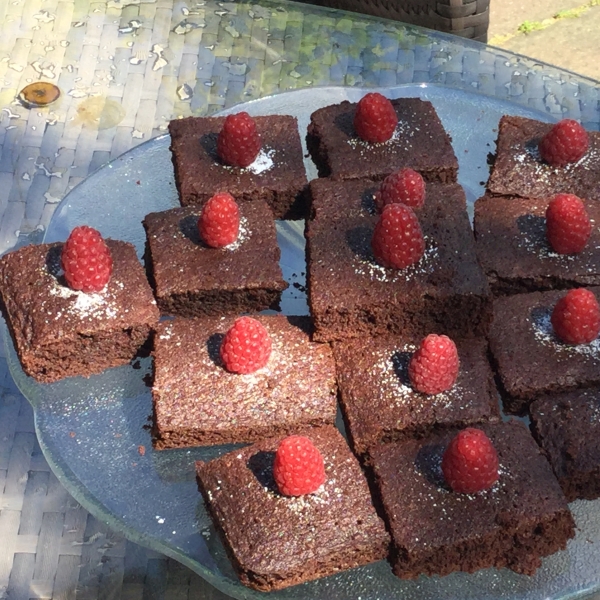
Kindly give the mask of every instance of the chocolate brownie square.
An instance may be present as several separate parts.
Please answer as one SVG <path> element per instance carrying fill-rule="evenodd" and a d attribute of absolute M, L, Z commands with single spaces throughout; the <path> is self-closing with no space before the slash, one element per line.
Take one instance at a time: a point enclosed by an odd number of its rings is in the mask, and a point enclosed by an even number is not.
<path fill-rule="evenodd" d="M 409 579 L 421 575 L 444 575 L 457 571 L 473 572 L 488 567 L 506 567 L 520 573 L 531 575 L 540 567 L 542 558 L 566 547 L 566 541 L 574 536 L 574 522 L 561 489 L 546 459 L 523 423 L 516 420 L 480 425 L 494 445 L 499 457 L 499 480 L 489 489 L 473 494 L 456 493 L 448 488 L 441 471 L 441 460 L 445 449 L 458 430 L 439 432 L 425 439 L 410 439 L 380 446 L 372 451 L 372 467 L 391 535 L 393 548 L 390 557 L 394 573 L 399 577 Z"/>
<path fill-rule="evenodd" d="M 111 367 L 127 364 L 147 340 L 159 317 L 159 312 L 143 269 L 131 244 L 108 239 L 106 242 L 112 255 L 113 271 L 109 281 L 101 292 L 87 293 L 70 289 L 65 282 L 60 263 L 62 243 L 25 246 L 0 258 L 0 292 L 3 312 L 24 372 L 39 381 L 46 383 L 73 376 L 90 376 Z"/>
<path fill-rule="evenodd" d="M 595 226 L 583 252 L 578 254 L 562 255 L 553 250 L 547 240 L 545 215 L 550 199 L 527 199 L 502 196 L 496 197 L 487 195 L 475 202 L 474 226 L 477 256 L 490 284 L 493 294 L 498 295 L 595 285 L 600 285 L 600 229 Z M 600 223 L 600 202 L 583 200 L 590 219 L 595 223 Z"/>
<path fill-rule="evenodd" d="M 516 414 L 524 414 L 532 400 L 544 394 L 568 391 L 600 385 L 600 337 L 588 344 L 572 345 L 561 342 L 554 333 L 551 322 L 551 314 L 558 299 L 565 295 L 566 291 L 548 291 L 497 298 L 494 304 L 494 314 L 489 336 L 490 349 L 501 384 L 505 412 Z M 594 287 L 590 289 L 600 301 L 600 287 Z"/>
<path fill-rule="evenodd" d="M 304 426 L 318 426 L 335 423 L 337 405 L 336 400 L 335 364 L 329 346 L 311 342 L 308 318 L 260 315 L 255 318 L 265 326 L 271 338 L 272 349 L 268 364 L 254 373 L 244 375 L 227 372 L 221 362 L 219 350 L 223 336 L 235 321 L 235 317 L 207 317 L 195 319 L 176 319 L 159 323 L 154 339 L 154 379 L 152 394 L 154 410 L 153 442 L 156 449 L 244 442 L 252 442 L 267 436 L 283 434 Z"/>
<path fill-rule="evenodd" d="M 500 121 L 495 158 L 487 185 L 488 192 L 497 195 L 516 196 L 530 198 L 545 198 L 562 192 L 570 193 L 589 200 L 600 200 L 600 132 L 588 132 L 590 145 L 587 153 L 578 162 L 562 167 L 555 167 L 546 163 L 541 159 L 538 149 L 538 145 L 541 139 L 551 128 L 553 124 L 516 116 L 503 116 Z"/>
<path fill-rule="evenodd" d="M 487 355 L 487 341 L 482 338 L 457 341 L 460 364 L 460 371 L 455 385 L 446 392 L 428 395 L 415 391 L 411 386 L 408 374 L 408 364 L 420 341 L 399 335 L 334 342 L 333 347 L 337 371 L 341 405 L 348 435 L 355 453 L 363 457 L 374 444 L 410 437 L 423 437 L 435 430 L 450 427 L 463 427 L 477 422 L 499 419 L 498 397 Z"/>
<path fill-rule="evenodd" d="M 534 401 L 530 407 L 531 428 L 535 438 L 542 448 L 551 465 L 568 502 L 578 499 L 592 500 L 600 497 L 600 388 L 545 396 Z"/>
<path fill-rule="evenodd" d="M 383 143 L 371 143 L 361 140 L 354 131 L 353 121 L 357 103 L 344 102 L 319 109 L 312 114 L 306 139 L 308 149 L 321 177 L 331 177 L 335 179 L 352 179 L 369 178 L 380 181 L 389 174 L 403 167 L 409 167 L 419 172 L 427 181 L 457 182 L 458 163 L 448 136 L 432 104 L 417 98 L 400 98 L 391 101 L 398 118 L 398 124 L 391 139 Z"/>
<path fill-rule="evenodd" d="M 333 426 L 295 432 L 310 438 L 323 457 L 327 480 L 315 493 L 292 498 L 280 494 L 273 479 L 272 468 L 275 454 L 282 437 L 271 438 L 205 463 L 196 462 L 198 485 L 236 571 L 244 585 L 260 590 L 269 591 L 294 585 L 383 559 L 388 553 L 389 537 L 373 505 L 367 482 L 358 463 L 341 435 Z"/>
<path fill-rule="evenodd" d="M 190 117 L 170 122 L 171 148 L 176 184 L 182 206 L 202 205 L 216 193 L 223 191 L 229 192 L 238 202 L 264 200 L 270 206 L 276 219 L 300 219 L 306 216 L 305 188 L 307 183 L 300 138 L 296 118 L 284 115 L 253 117 L 262 142 L 262 149 L 254 163 L 246 168 L 227 166 L 219 160 L 216 149 L 218 135 L 226 117 Z"/>
<path fill-rule="evenodd" d="M 379 185 L 370 180 L 336 181 L 320 179 L 310 183 L 312 220 L 308 221 L 306 230 L 307 254 L 308 300 L 315 327 L 315 340 L 322 341 L 338 340 L 353 337 L 399 333 L 416 337 L 432 333 L 442 333 L 452 336 L 463 337 L 486 332 L 491 316 L 491 296 L 487 281 L 476 259 L 474 239 L 467 214 L 465 196 L 461 186 L 429 183 L 424 207 L 416 210 L 426 241 L 425 255 L 415 265 L 399 270 L 381 267 L 375 260 L 371 248 L 372 234 L 378 218 L 374 207 L 373 196 Z"/>
<path fill-rule="evenodd" d="M 147 215 L 143 222 L 147 237 L 146 254 L 146 266 L 161 313 L 188 317 L 211 315 L 239 314 L 243 312 L 256 312 L 270 308 L 278 308 L 282 290 L 287 288 L 279 264 L 280 254 L 273 217 L 269 207 L 262 201 L 240 204 L 240 231 L 237 241 L 223 248 L 210 248 L 201 241 L 197 224 L 201 209 L 197 207 L 183 207 Z"/>

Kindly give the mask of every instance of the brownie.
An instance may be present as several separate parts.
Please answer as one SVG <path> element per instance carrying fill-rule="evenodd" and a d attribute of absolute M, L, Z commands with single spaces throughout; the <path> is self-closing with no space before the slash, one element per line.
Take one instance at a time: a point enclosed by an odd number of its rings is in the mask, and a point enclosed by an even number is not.
<path fill-rule="evenodd" d="M 171 148 L 176 184 L 182 206 L 201 205 L 217 192 L 227 191 L 239 201 L 266 200 L 276 219 L 297 219 L 306 217 L 305 187 L 307 183 L 300 138 L 296 118 L 284 115 L 253 117 L 262 142 L 262 149 L 254 163 L 246 168 L 227 166 L 220 161 L 217 154 L 217 139 L 226 117 L 192 117 L 170 121 Z"/>
<path fill-rule="evenodd" d="M 528 199 L 505 197 L 493 197 L 486 195 L 475 202 L 474 229 L 475 233 L 477 256 L 490 284 L 493 294 L 498 295 L 595 285 L 600 285 L 600 230 L 595 226 L 585 248 L 581 253 L 566 255 L 554 252 L 547 240 L 545 215 L 550 199 Z M 596 223 L 600 223 L 600 202 L 583 200 L 590 219 Z"/>
<path fill-rule="evenodd" d="M 108 239 L 107 243 L 113 259 L 113 271 L 109 281 L 100 293 L 87 293 L 70 289 L 66 284 L 60 265 L 60 259 L 63 243 L 58 243 L 26 246 L 5 255 L 0 259 L 0 291 L 3 312 L 24 372 L 39 381 L 46 383 L 73 376 L 90 376 L 111 367 L 127 364 L 147 340 L 151 330 L 158 321 L 159 312 L 143 269 L 131 244 Z"/>
<path fill-rule="evenodd" d="M 315 339 L 319 341 L 337 340 L 352 337 L 398 333 L 416 337 L 432 333 L 442 333 L 462 337 L 486 332 L 491 316 L 491 296 L 486 278 L 476 259 L 474 239 L 467 214 L 465 196 L 461 187 L 455 184 L 428 184 L 424 207 L 416 210 L 426 241 L 425 255 L 415 265 L 399 270 L 381 267 L 374 259 L 371 248 L 371 239 L 378 216 L 374 208 L 373 195 L 379 184 L 368 180 L 338 182 L 321 179 L 310 183 L 312 220 L 308 221 L 306 230 L 308 300 L 315 327 Z"/>
<path fill-rule="evenodd" d="M 380 446 L 374 450 L 372 456 L 375 479 L 384 508 L 393 546 L 390 556 L 393 572 L 399 577 L 409 579 L 420 575 L 445 575 L 455 571 L 473 572 L 487 567 L 508 568 L 531 576 L 541 564 L 540 558 L 564 548 L 568 539 L 574 537 L 574 522 L 561 489 L 548 463 L 523 423 L 516 420 L 481 425 L 496 449 L 499 459 L 499 479 L 490 489 L 472 494 L 457 493 L 448 488 L 441 471 L 441 460 L 445 449 L 458 430 L 448 430 L 420 440 L 406 440 Z"/>
<path fill-rule="evenodd" d="M 565 295 L 566 291 L 547 291 L 498 298 L 494 303 L 494 315 L 489 335 L 489 345 L 502 388 L 505 411 L 515 414 L 524 414 L 532 400 L 543 394 L 561 392 L 600 385 L 600 337 L 588 344 L 572 345 L 561 342 L 554 333 L 551 323 L 551 313 L 558 299 Z M 591 287 L 591 291 L 600 299 L 600 287 Z"/>
<path fill-rule="evenodd" d="M 600 497 L 600 388 L 544 396 L 534 401 L 530 407 L 531 428 L 535 438 L 542 448 L 551 465 L 568 502 L 578 499 L 592 500 Z"/>
<path fill-rule="evenodd" d="M 235 317 L 207 317 L 195 319 L 178 318 L 159 323 L 154 340 L 154 379 L 152 394 L 154 410 L 153 444 L 158 449 L 255 441 L 267 436 L 283 434 L 302 426 L 318 426 L 335 423 L 336 399 L 335 367 L 330 346 L 310 342 L 309 318 L 260 315 L 256 317 L 268 330 L 272 343 L 272 351 L 266 367 L 247 375 L 231 373 L 225 370 L 220 359 L 219 349 L 223 336 L 235 321 Z"/>
<path fill-rule="evenodd" d="M 495 158 L 487 185 L 488 191 L 495 195 L 517 196 L 535 198 L 545 198 L 561 192 L 570 193 L 589 200 L 600 200 L 600 132 L 588 131 L 590 145 L 588 151 L 578 162 L 562 167 L 550 166 L 541 159 L 538 149 L 539 140 L 552 128 L 553 124 L 516 116 L 503 116 L 500 121 Z"/>
<path fill-rule="evenodd" d="M 256 312 L 270 308 L 278 308 L 282 291 L 287 287 L 279 265 L 280 251 L 277 242 L 275 224 L 269 207 L 262 201 L 240 204 L 240 232 L 237 241 L 223 248 L 210 248 L 201 241 L 197 224 L 200 211 L 199 207 L 182 207 L 147 215 L 143 222 L 147 234 L 146 262 L 149 278 L 154 288 L 158 305 L 162 313 L 187 317 L 214 315 L 239 314 L 243 312 Z"/>
<path fill-rule="evenodd" d="M 319 109 L 312 113 L 306 140 L 308 149 L 321 177 L 331 177 L 335 179 L 358 179 L 366 177 L 376 180 L 382 180 L 389 174 L 403 167 L 409 167 L 419 172 L 427 181 L 457 182 L 458 163 L 448 136 L 432 104 L 417 98 L 400 98 L 391 101 L 398 117 L 398 124 L 391 139 L 383 143 L 371 143 L 361 140 L 354 131 L 353 121 L 357 103 L 344 102 Z"/>
<path fill-rule="evenodd" d="M 362 456 L 375 444 L 410 436 L 421 437 L 428 434 L 433 430 L 454 426 L 463 427 L 480 421 L 499 420 L 498 396 L 493 380 L 493 376 L 487 357 L 487 342 L 483 338 L 458 341 L 457 346 L 460 363 L 459 375 L 455 384 L 449 391 L 432 395 L 427 395 L 416 391 L 411 387 L 408 375 L 408 364 L 420 341 L 401 336 L 383 336 L 334 343 L 333 348 L 337 371 L 341 405 L 348 435 L 355 453 Z"/>
<path fill-rule="evenodd" d="M 279 589 L 373 562 L 387 557 L 389 538 L 384 525 L 373 506 L 367 482 L 356 459 L 352 455 L 343 437 L 333 426 L 297 432 L 310 438 L 323 456 L 327 480 L 315 493 L 290 498 L 279 493 L 272 474 L 274 457 L 281 438 L 272 438 L 222 456 L 207 463 L 196 462 L 198 485 L 236 571 L 244 585 L 263 591 Z"/>

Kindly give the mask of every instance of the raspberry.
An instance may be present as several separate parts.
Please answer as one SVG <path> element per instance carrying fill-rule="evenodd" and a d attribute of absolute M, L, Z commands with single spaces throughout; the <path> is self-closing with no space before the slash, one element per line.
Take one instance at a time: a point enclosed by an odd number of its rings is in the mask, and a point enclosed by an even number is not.
<path fill-rule="evenodd" d="M 385 205 L 393 203 L 401 203 L 416 208 L 423 205 L 425 198 L 425 183 L 421 175 L 417 172 L 409 168 L 404 168 L 387 176 L 382 184 L 378 194 L 376 196 L 376 203 L 381 213 Z"/>
<path fill-rule="evenodd" d="M 88 226 L 78 226 L 73 229 L 63 247 L 61 257 L 61 261 L 67 283 L 71 289 L 87 292 L 99 292 L 104 288 L 111 276 L 113 264 L 110 250 L 97 230 Z"/>
<path fill-rule="evenodd" d="M 294 435 L 282 440 L 276 453 L 273 468 L 273 476 L 280 492 L 287 496 L 299 496 L 315 492 L 326 480 L 323 458 L 310 439 L 304 436 Z"/>
<path fill-rule="evenodd" d="M 367 142 L 376 143 L 383 143 L 391 138 L 398 123 L 398 119 L 395 111 L 389 99 L 378 93 L 368 93 L 359 101 L 354 118 L 354 128 L 359 137 Z"/>
<path fill-rule="evenodd" d="M 583 202 L 577 196 L 570 194 L 557 194 L 550 202 L 546 211 L 546 229 L 547 237 L 551 247 L 559 254 L 574 254 L 582 252 L 592 232 L 592 226 Z"/>
<path fill-rule="evenodd" d="M 217 141 L 217 152 L 219 157 L 225 164 L 238 167 L 246 167 L 253 163 L 260 151 L 261 147 L 260 138 L 254 120 L 245 112 L 240 112 L 226 117 Z"/>
<path fill-rule="evenodd" d="M 465 493 L 469 494 L 488 489 L 498 480 L 498 473 L 499 463 L 497 453 L 491 441 L 482 430 L 474 428 L 466 428 L 458 433 L 451 441 L 442 458 L 442 471 L 445 479 L 453 491 L 460 493 Z"/>
<path fill-rule="evenodd" d="M 555 332 L 559 339 L 568 344 L 582 344 L 589 343 L 596 339 L 600 332 L 600 306 L 594 294 L 585 288 L 571 290 L 557 302 L 551 316 L 551 322 Z"/>
<path fill-rule="evenodd" d="M 429 334 L 421 343 L 419 347 L 412 357 L 408 369 L 409 378 L 413 389 L 426 394 L 433 395 L 450 389 L 454 384 L 457 378 L 459 369 L 459 360 L 457 350 L 453 341 L 445 335 Z"/>
<path fill-rule="evenodd" d="M 207 245 L 213 248 L 220 248 L 228 245 L 236 241 L 238 236 L 240 220 L 239 209 L 234 199 L 229 193 L 222 192 L 216 194 L 210 198 L 203 208 L 200 216 L 198 220 L 198 227 L 201 238 Z"/>
<path fill-rule="evenodd" d="M 241 374 L 246 374 L 254 372 L 266 365 L 271 354 L 271 340 L 265 327 L 258 321 L 250 317 L 239 317 L 225 335 L 220 348 L 220 355 L 226 369 L 231 372 Z"/>
<path fill-rule="evenodd" d="M 425 250 L 425 243 L 419 222 L 411 208 L 402 204 L 390 204 L 385 206 L 374 231 L 372 242 L 372 250 L 377 261 L 383 266 L 399 269 L 404 268 L 419 261 Z"/>
<path fill-rule="evenodd" d="M 589 143 L 588 135 L 586 131 L 578 122 L 571 119 L 564 119 L 554 125 L 547 134 L 543 137 L 539 143 L 539 151 L 541 156 L 548 164 L 558 167 L 563 167 L 570 163 L 576 162 L 584 156 L 588 149 Z"/>

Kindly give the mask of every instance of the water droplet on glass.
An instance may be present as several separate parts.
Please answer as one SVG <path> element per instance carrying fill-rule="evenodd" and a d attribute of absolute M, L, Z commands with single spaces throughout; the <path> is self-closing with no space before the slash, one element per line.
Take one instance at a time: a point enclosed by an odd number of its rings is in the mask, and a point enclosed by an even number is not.
<path fill-rule="evenodd" d="M 68 93 L 68 95 L 74 98 L 83 98 L 87 96 L 87 92 L 84 91 L 76 88 L 71 90 Z"/>
<path fill-rule="evenodd" d="M 20 119 L 21 117 L 21 115 L 12 112 L 9 108 L 5 107 L 6 108 L 3 108 L 1 112 L 6 114 L 7 115 L 9 119 Z"/>
<path fill-rule="evenodd" d="M 184 20 L 177 24 L 173 30 L 174 33 L 178 35 L 183 35 L 191 31 L 200 27 L 200 25 L 196 23 L 186 21 L 188 20 Z"/>
<path fill-rule="evenodd" d="M 48 82 L 39 81 L 31 84 L 22 89 L 19 93 L 17 97 L 20 103 L 26 108 L 41 107 L 47 106 L 53 103 L 60 97 L 61 91 L 56 85 Z"/>
<path fill-rule="evenodd" d="M 192 99 L 193 94 L 193 89 L 186 83 L 177 88 L 176 92 L 180 100 L 184 101 Z"/>
<path fill-rule="evenodd" d="M 48 191 L 44 195 L 44 199 L 45 198 L 47 203 L 52 204 L 59 203 L 62 199 L 57 197 L 52 196 Z"/>
<path fill-rule="evenodd" d="M 46 10 L 43 10 L 33 15 L 33 18 L 37 20 L 38 22 L 43 23 L 49 23 L 55 20 L 55 15 L 54 15 L 50 13 Z"/>
<path fill-rule="evenodd" d="M 100 130 L 112 128 L 120 123 L 125 116 L 126 112 L 123 106 L 116 101 L 102 96 L 93 96 L 81 102 L 77 108 L 77 121 L 96 128 Z"/>
<path fill-rule="evenodd" d="M 233 38 L 238 38 L 240 37 L 240 33 L 234 27 L 230 25 L 229 25 L 224 28 Z"/>
<path fill-rule="evenodd" d="M 118 32 L 123 34 L 134 33 L 134 35 L 142 25 L 141 21 L 134 19 L 130 20 L 126 26 L 120 27 L 118 28 Z"/>
<path fill-rule="evenodd" d="M 168 64 L 168 61 L 161 56 L 157 58 L 157 59 L 153 66 L 153 71 L 157 71 L 159 70 Z"/>

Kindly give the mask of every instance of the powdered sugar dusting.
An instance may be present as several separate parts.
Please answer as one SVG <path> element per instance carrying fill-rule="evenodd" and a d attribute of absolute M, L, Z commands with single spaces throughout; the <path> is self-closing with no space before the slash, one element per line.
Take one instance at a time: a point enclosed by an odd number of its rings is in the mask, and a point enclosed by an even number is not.
<path fill-rule="evenodd" d="M 404 344 L 392 352 L 385 350 L 374 351 L 375 359 L 372 370 L 375 376 L 375 380 L 379 381 L 381 388 L 390 404 L 399 406 L 414 402 L 416 397 L 422 397 L 423 401 L 443 409 L 456 408 L 464 401 L 465 392 L 458 382 L 450 390 L 433 395 L 425 395 L 414 390 L 410 384 L 408 373 L 408 365 L 412 355 L 417 349 L 414 344 Z"/>
<path fill-rule="evenodd" d="M 354 137 L 347 140 L 347 142 L 353 149 L 360 148 L 371 149 L 374 147 L 397 146 L 400 141 L 406 141 L 406 148 L 408 149 L 411 145 L 409 138 L 413 138 L 419 129 L 411 126 L 408 122 L 403 121 L 399 121 L 390 139 L 384 142 L 378 143 L 368 142 L 358 137 Z"/>
<path fill-rule="evenodd" d="M 452 504 L 471 503 L 482 496 L 488 502 L 500 502 L 499 491 L 506 487 L 507 480 L 512 477 L 510 470 L 500 462 L 498 469 L 498 480 L 489 488 L 476 493 L 458 493 L 452 492 L 445 481 L 441 466 L 444 451 L 444 447 L 436 447 L 433 452 L 421 456 L 421 461 L 412 463 L 414 474 L 420 478 L 426 479 L 435 486 L 435 492 L 430 492 L 426 494 L 419 493 L 424 502 L 437 509 L 436 513 L 439 520 L 453 520 L 455 516 L 452 505 L 448 511 L 442 502 L 438 505 L 436 501 L 444 502 L 444 498 L 439 496 L 438 493 L 443 495 L 452 494 Z M 422 489 L 431 490 L 429 483 Z"/>
<path fill-rule="evenodd" d="M 274 163 L 273 157 L 275 153 L 275 149 L 271 149 L 267 151 L 261 149 L 257 157 L 253 163 L 246 168 L 248 170 L 255 174 L 260 174 L 271 169 L 273 167 Z"/>
<path fill-rule="evenodd" d="M 256 175 L 261 174 L 273 168 L 274 164 L 274 157 L 276 153 L 275 149 L 261 149 L 255 160 L 248 166 L 243 168 L 235 167 L 228 165 L 220 165 L 226 170 L 234 172 L 250 172 Z"/>
<path fill-rule="evenodd" d="M 560 254 L 552 249 L 547 239 L 546 230 L 546 218 L 540 214 L 546 210 L 537 206 L 533 206 L 530 214 L 522 215 L 519 219 L 522 223 L 521 228 L 521 236 L 518 241 L 518 246 L 534 254 L 542 260 L 550 260 L 560 263 L 571 263 L 575 261 L 580 261 L 580 254 Z M 597 248 L 597 246 L 588 245 L 586 252 Z"/>
<path fill-rule="evenodd" d="M 438 248 L 428 236 L 424 237 L 426 247 L 425 252 L 418 262 L 403 269 L 397 269 L 387 268 L 377 263 L 370 249 L 370 245 L 365 245 L 365 250 L 367 250 L 363 256 L 356 256 L 353 265 L 354 270 L 357 275 L 365 276 L 373 281 L 393 283 L 400 280 L 409 281 L 417 277 L 432 273 L 435 267 L 435 263 L 438 257 Z"/>
<path fill-rule="evenodd" d="M 551 321 L 551 310 L 546 310 L 532 313 L 531 322 L 536 340 L 543 345 L 551 346 L 557 352 L 562 353 L 575 354 L 596 359 L 600 359 L 600 337 L 587 344 L 570 345 L 559 340 L 554 331 Z"/>
<path fill-rule="evenodd" d="M 241 217 L 240 219 L 238 236 L 236 240 L 230 244 L 224 247 L 225 250 L 234 251 L 240 248 L 241 245 L 248 240 L 251 236 L 251 232 L 248 226 L 248 221 L 246 217 Z"/>
<path fill-rule="evenodd" d="M 592 171 L 596 170 L 600 159 L 597 149 L 590 149 L 580 160 L 575 163 L 571 163 L 564 167 L 554 167 L 544 162 L 541 157 L 537 145 L 530 144 L 525 146 L 518 146 L 513 149 L 514 153 L 515 169 L 517 172 L 521 172 L 520 166 L 526 167 L 528 176 L 531 176 L 531 169 L 536 180 L 545 183 L 549 183 L 552 177 L 562 174 L 574 174 L 580 170 Z"/>
<path fill-rule="evenodd" d="M 70 305 L 69 309 L 77 313 L 82 317 L 87 317 L 100 318 L 104 317 L 109 318 L 115 318 L 118 312 L 115 306 L 110 303 L 105 295 L 101 293 L 88 293 L 71 289 L 56 282 L 54 286 L 50 289 L 50 294 L 62 298 L 75 300 Z"/>

